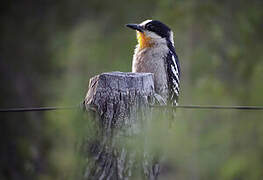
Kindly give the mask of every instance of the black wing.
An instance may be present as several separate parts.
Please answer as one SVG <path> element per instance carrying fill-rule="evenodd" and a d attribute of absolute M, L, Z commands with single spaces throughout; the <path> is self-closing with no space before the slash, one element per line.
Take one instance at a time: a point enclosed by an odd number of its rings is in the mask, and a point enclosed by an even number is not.
<path fill-rule="evenodd" d="M 168 44 L 169 50 L 169 52 L 166 58 L 167 68 L 168 80 L 167 78 L 168 84 L 169 94 L 169 98 L 168 102 L 173 105 L 177 105 L 180 91 L 180 66 L 178 57 L 172 44 Z"/>

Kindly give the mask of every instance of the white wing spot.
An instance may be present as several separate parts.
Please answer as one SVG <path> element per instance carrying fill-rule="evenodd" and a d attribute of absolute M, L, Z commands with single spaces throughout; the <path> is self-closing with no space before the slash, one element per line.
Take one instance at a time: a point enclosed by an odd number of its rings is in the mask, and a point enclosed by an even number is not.
<path fill-rule="evenodd" d="M 173 46 L 174 46 L 174 42 L 173 33 L 171 30 L 170 35 L 170 41 L 171 41 Z"/>
<path fill-rule="evenodd" d="M 174 64 L 176 64 L 175 60 L 174 55 L 172 55 L 172 59 Z"/>
<path fill-rule="evenodd" d="M 178 71 L 177 62 L 176 64 L 174 55 L 172 55 L 172 59 L 174 63 L 177 73 Z"/>
<path fill-rule="evenodd" d="M 177 89 L 179 86 L 175 79 L 173 79 L 173 82 Z"/>
<path fill-rule="evenodd" d="M 175 92 L 178 97 L 179 95 L 179 91 L 175 88 L 174 87 L 174 92 Z"/>
<path fill-rule="evenodd" d="M 172 70 L 173 74 L 177 75 L 178 73 L 172 65 Z"/>

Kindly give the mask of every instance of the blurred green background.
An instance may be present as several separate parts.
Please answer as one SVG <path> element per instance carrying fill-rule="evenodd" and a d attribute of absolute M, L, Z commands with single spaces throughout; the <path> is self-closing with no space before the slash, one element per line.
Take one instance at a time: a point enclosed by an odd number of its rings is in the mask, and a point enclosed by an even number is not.
<path fill-rule="evenodd" d="M 223 105 L 263 105 L 263 33 L 263 0 L 210 1 L 204 0 L 156 0 L 110 1 L 90 0 L 86 1 L 74 0 L 54 1 L 50 0 L 28 1 L 9 0 L 1 3 L 0 12 L 0 83 L 0 107 L 31 107 L 65 105 L 75 105 L 82 101 L 88 89 L 89 78 L 102 72 L 111 71 L 131 71 L 131 62 L 134 48 L 136 44 L 135 33 L 123 26 L 127 23 L 138 23 L 147 19 L 157 19 L 169 25 L 175 34 L 175 44 L 182 68 L 180 104 Z M 262 179 L 263 175 L 263 111 L 209 110 L 181 110 L 177 110 L 177 117 L 172 136 L 162 142 L 173 167 L 169 174 L 165 175 L 163 179 L 190 179 L 194 180 L 213 179 L 237 180 Z M 1 140 L 0 157 L 0 179 L 74 179 L 79 164 L 82 160 L 75 152 L 78 139 L 84 131 L 87 123 L 77 111 L 55 111 L 46 113 L 41 112 L 23 113 L 0 113 L 0 136 Z"/>

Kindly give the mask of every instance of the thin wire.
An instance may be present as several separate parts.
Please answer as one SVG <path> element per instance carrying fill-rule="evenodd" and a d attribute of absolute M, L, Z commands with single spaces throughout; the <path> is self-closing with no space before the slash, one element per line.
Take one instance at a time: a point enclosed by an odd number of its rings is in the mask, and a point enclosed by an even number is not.
<path fill-rule="evenodd" d="M 64 106 L 66 107 L 41 107 L 25 108 L 12 108 L 0 109 L 0 113 L 3 112 L 25 112 L 40 111 L 47 111 L 62 110 L 70 110 L 80 108 L 79 106 L 66 106 L 68 107 Z"/>
<path fill-rule="evenodd" d="M 229 109 L 236 110 L 263 110 L 263 106 L 227 106 L 209 105 L 179 105 L 175 106 L 159 105 L 152 105 L 149 107 L 156 108 L 166 108 L 185 109 L 205 109 L 209 110 L 213 109 L 218 110 L 231 110 Z M 63 107 L 42 107 L 24 108 L 10 108 L 0 109 L 0 113 L 9 112 L 23 112 L 42 111 L 47 111 L 66 110 L 70 110 L 79 109 L 82 107 L 78 106 L 65 106 Z"/>
<path fill-rule="evenodd" d="M 169 106 L 153 105 L 151 105 L 151 107 L 156 108 L 169 108 L 186 109 L 209 109 L 209 110 L 211 109 L 222 110 L 220 109 L 225 110 L 231 110 L 229 109 L 236 110 L 263 110 L 263 106 L 227 106 L 211 105 L 185 105 Z"/>

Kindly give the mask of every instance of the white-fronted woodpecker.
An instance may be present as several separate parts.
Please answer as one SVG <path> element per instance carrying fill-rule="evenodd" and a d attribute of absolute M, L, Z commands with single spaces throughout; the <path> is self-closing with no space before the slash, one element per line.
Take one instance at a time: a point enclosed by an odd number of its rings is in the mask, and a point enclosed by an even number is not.
<path fill-rule="evenodd" d="M 138 43 L 135 49 L 133 57 L 132 68 L 132 72 L 148 72 L 153 73 L 154 77 L 155 90 L 156 94 L 157 101 L 162 104 L 163 103 L 170 105 L 177 105 L 180 89 L 180 69 L 179 60 L 175 50 L 173 37 L 173 33 L 169 27 L 161 22 L 156 20 L 146 20 L 139 24 L 127 24 L 126 26 L 135 30 L 136 30 Z"/>

